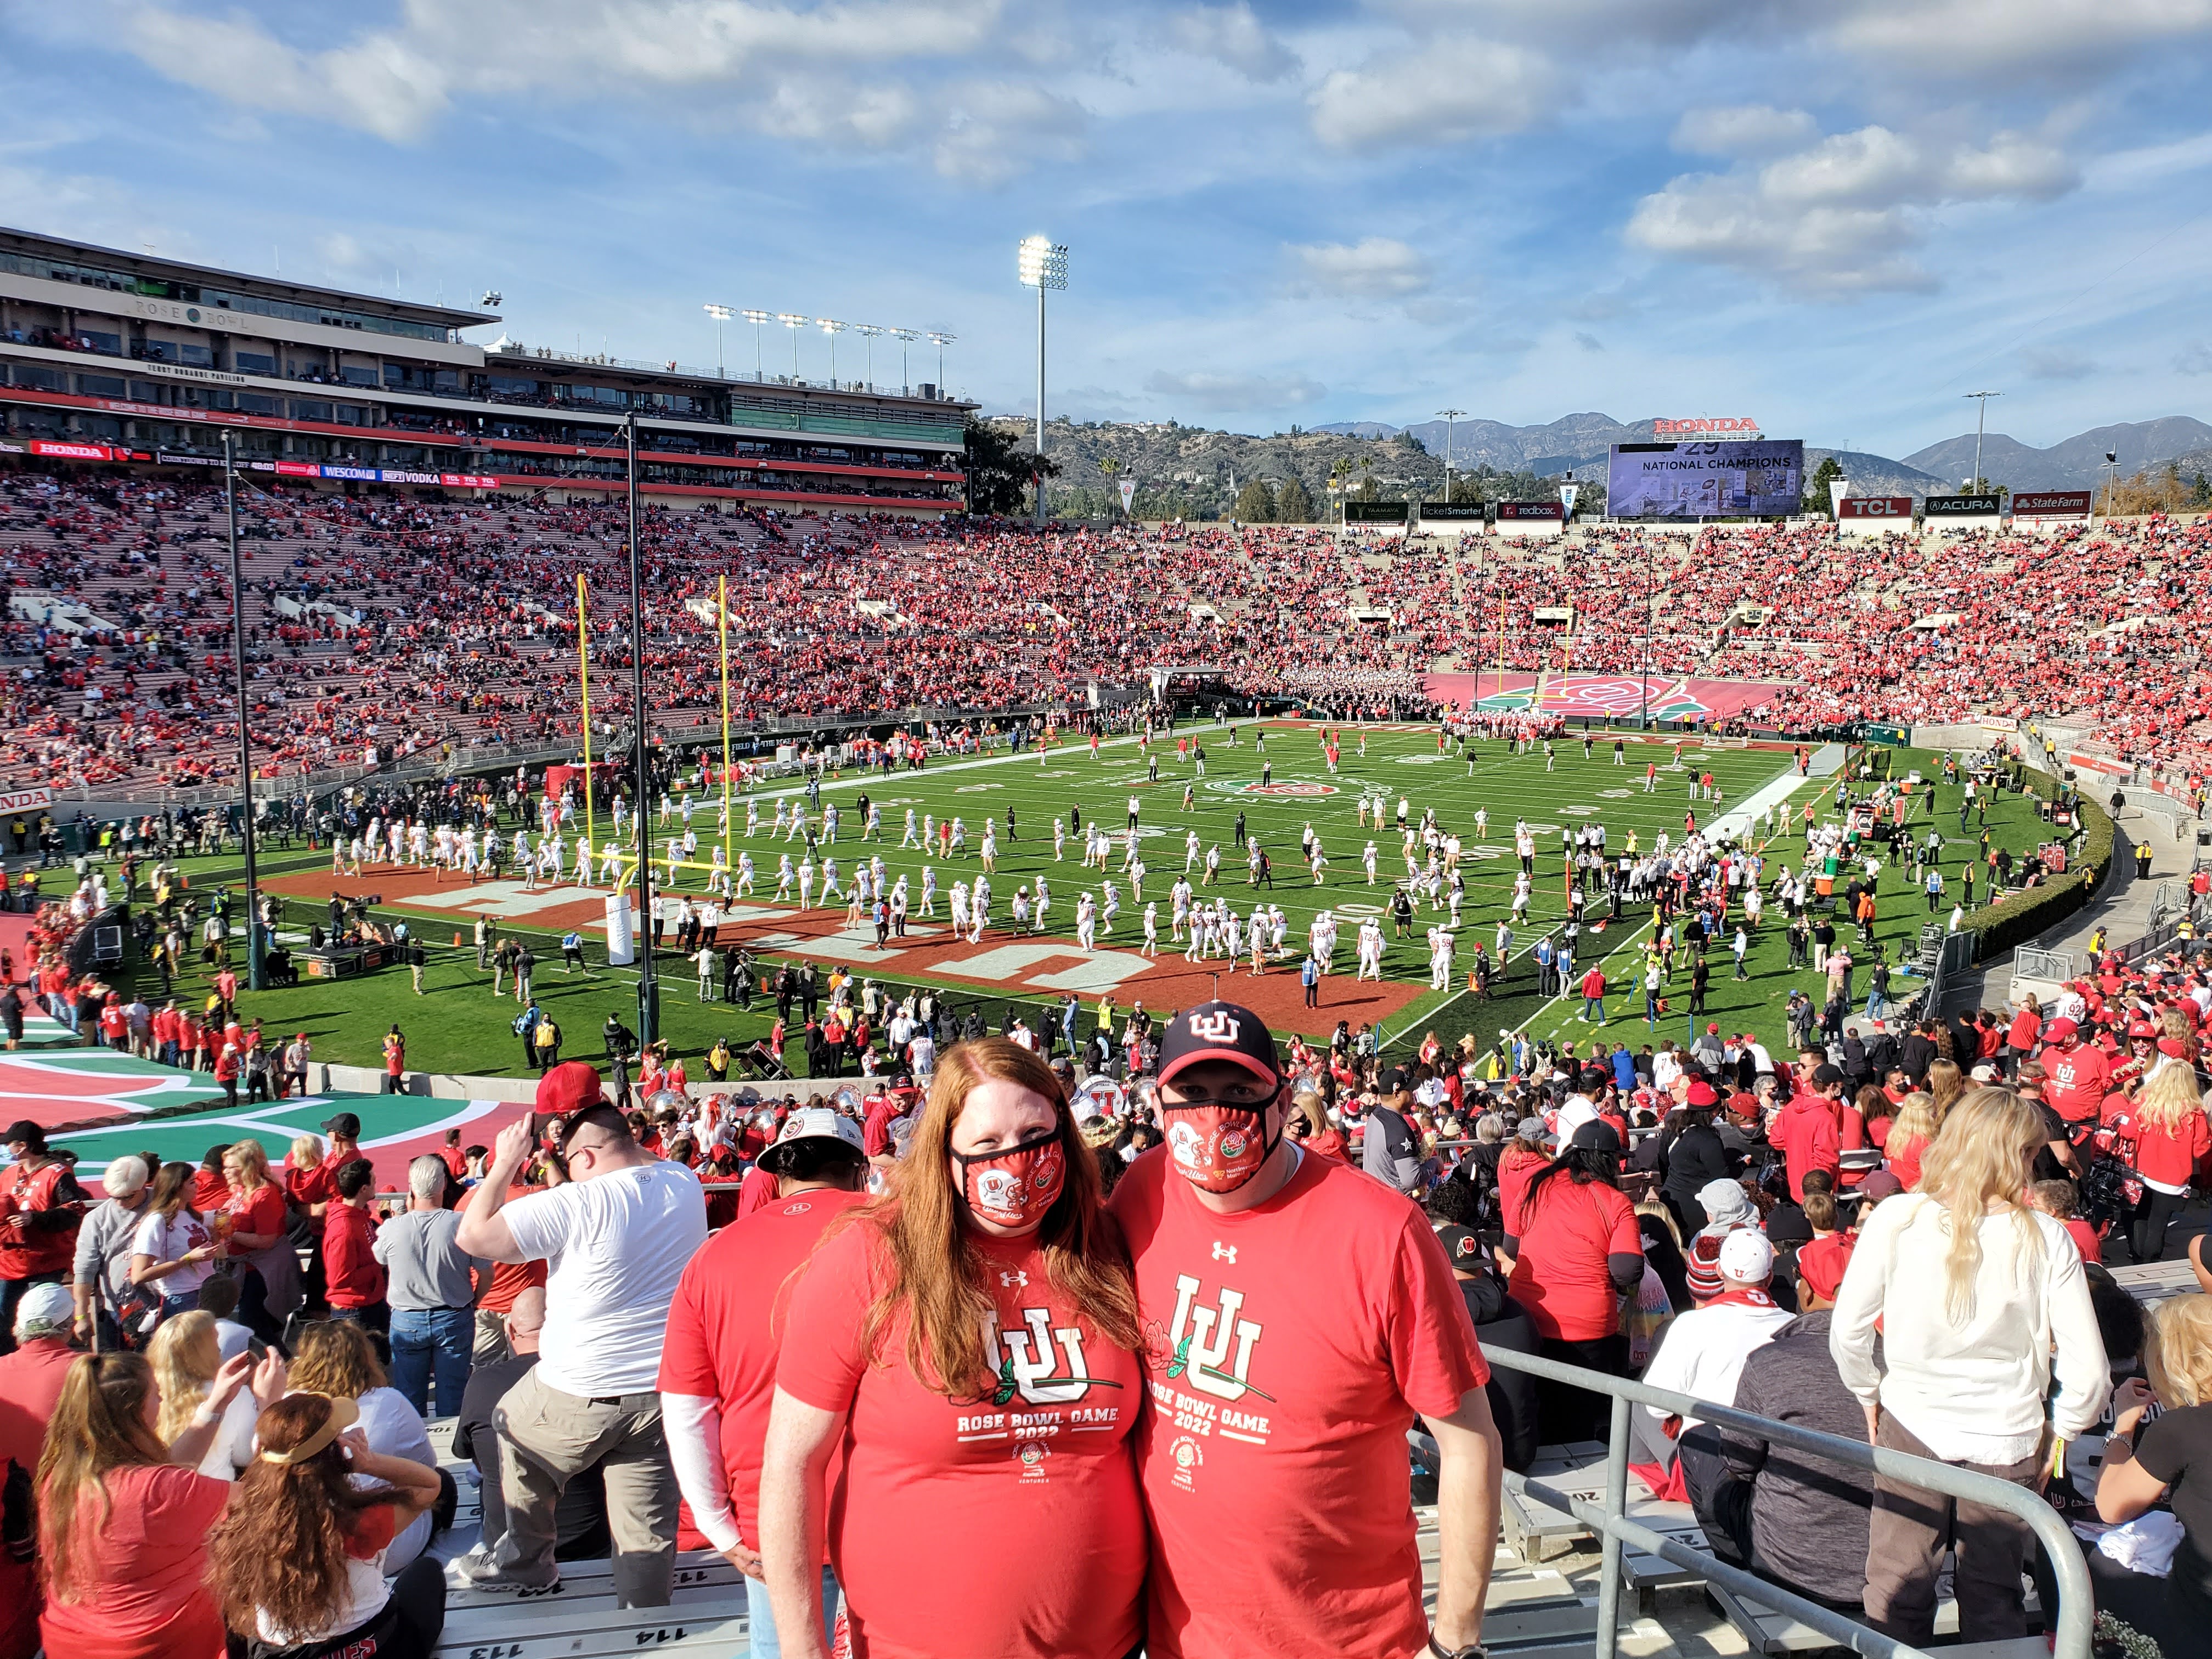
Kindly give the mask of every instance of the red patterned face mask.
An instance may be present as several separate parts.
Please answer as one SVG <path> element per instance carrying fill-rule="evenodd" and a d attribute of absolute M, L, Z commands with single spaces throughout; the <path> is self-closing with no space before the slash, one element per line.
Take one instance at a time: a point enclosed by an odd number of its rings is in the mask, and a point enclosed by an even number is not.
<path fill-rule="evenodd" d="M 1165 1104 L 1167 1147 L 1177 1171 L 1194 1184 L 1210 1193 L 1224 1194 L 1237 1190 L 1257 1175 L 1273 1149 L 1265 1134 L 1265 1108 L 1239 1108 L 1215 1104 L 1180 1106 Z"/>
<path fill-rule="evenodd" d="M 1006 1148 L 975 1155 L 951 1154 L 962 1169 L 963 1193 L 969 1206 L 978 1216 L 997 1226 L 1024 1231 L 1040 1224 L 1065 1188 L 1066 1165 L 1056 1127 Z"/>

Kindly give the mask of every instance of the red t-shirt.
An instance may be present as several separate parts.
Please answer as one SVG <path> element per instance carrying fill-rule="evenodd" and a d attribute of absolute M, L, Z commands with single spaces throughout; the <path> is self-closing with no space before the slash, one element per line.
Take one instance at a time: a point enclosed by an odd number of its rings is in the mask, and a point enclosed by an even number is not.
<path fill-rule="evenodd" d="M 1885 1159 L 1889 1170 L 1907 1190 L 1917 1190 L 1921 1178 L 1921 1162 L 1929 1141 L 1927 1138 L 1893 1133 L 1885 1150 Z"/>
<path fill-rule="evenodd" d="M 46 1427 L 69 1367 L 78 1356 L 65 1346 L 40 1340 L 0 1359 L 0 1473 L 11 1460 L 29 1474 L 37 1468 Z M 39 1650 L 39 1577 L 35 1562 L 16 1562 L 11 1551 L 0 1551 L 0 1659 L 27 1659 Z"/>
<path fill-rule="evenodd" d="M 2183 1188 L 2188 1185 L 2197 1164 L 2212 1151 L 2212 1127 L 2203 1110 L 2191 1109 L 2177 1128 L 2168 1129 L 2148 1123 L 2138 1111 L 2131 1126 L 2136 1142 L 2132 1166 L 2140 1176 L 2168 1187 Z"/>
<path fill-rule="evenodd" d="M 1307 1156 L 1283 1190 L 1254 1209 L 1224 1216 L 1206 1208 L 1161 1148 L 1137 1158 L 1115 1188 L 1110 1206 L 1128 1238 L 1151 1352 L 1152 1407 L 1138 1432 L 1139 1464 L 1154 1543 L 1146 1647 L 1154 1659 L 1244 1659 L 1252 1654 L 1360 1654 L 1366 1659 L 1401 1659 L 1425 1651 L 1428 1635 L 1404 1438 L 1416 1415 L 1447 1416 L 1489 1377 L 1462 1294 L 1432 1229 L 1419 1209 L 1390 1188 L 1334 1159 Z"/>
<path fill-rule="evenodd" d="M 223 1209 L 229 1198 L 230 1189 L 227 1178 L 221 1170 L 210 1170 L 202 1168 L 195 1173 L 193 1206 L 205 1217 Z"/>
<path fill-rule="evenodd" d="M 1004 1659 L 1120 1659 L 1142 1638 L 1141 1601 L 1147 1563 L 1146 1529 L 1129 1446 L 1144 1381 L 1138 1358 L 1099 1338 L 1053 1288 L 1035 1241 L 975 1237 L 997 1316 L 985 1339 L 993 1368 L 1014 1386 L 957 1405 L 920 1382 L 905 1364 L 906 1318 L 889 1320 L 872 1352 L 862 1345 L 861 1329 L 886 1267 L 879 1231 L 862 1224 L 826 1240 L 793 1291 L 775 1384 L 821 1410 L 847 1413 L 845 1478 L 830 1491 L 828 1547 L 844 1590 L 854 1655 L 871 1659 L 933 1659 L 945 1654 L 994 1655 Z"/>
<path fill-rule="evenodd" d="M 672 1305 L 658 1386 L 660 1391 L 714 1399 L 720 1404 L 720 1450 L 730 1501 L 741 1538 L 757 1548 L 757 1501 L 763 1450 L 776 1379 L 778 1346 L 793 1272 L 805 1264 L 830 1221 L 867 1199 L 866 1194 L 824 1189 L 794 1195 L 725 1228 L 696 1254 L 684 1273 Z"/>
<path fill-rule="evenodd" d="M 2014 1017 L 2006 1040 L 2010 1047 L 2024 1054 L 2033 1047 L 2040 1032 L 2042 1022 L 2039 1013 L 2033 1011 L 2023 1009 Z"/>
<path fill-rule="evenodd" d="M 64 1603 L 49 1598 L 40 1621 L 46 1651 L 75 1659 L 220 1659 L 227 1649 L 223 1624 L 205 1579 L 207 1534 L 225 1509 L 231 1485 L 173 1465 L 115 1468 L 105 1479 L 109 1504 L 105 1524 L 98 1524 L 98 1499 L 81 1490 L 74 1601 Z M 42 1528 L 61 1525 L 58 1516 L 42 1516 Z"/>
<path fill-rule="evenodd" d="M 319 1203 L 327 1204 L 337 1197 L 334 1183 L 336 1167 L 334 1160 L 326 1158 L 312 1170 L 302 1170 L 293 1165 L 288 1158 L 282 1172 L 285 1187 L 292 1200 L 305 1208 Z"/>
<path fill-rule="evenodd" d="M 2040 1057 L 2049 1079 L 2045 1092 L 2046 1102 L 2069 1124 L 2087 1121 L 2096 1115 L 2105 1096 L 2111 1067 L 2107 1056 L 2099 1048 L 2086 1044 L 2067 1048 L 2045 1048 Z"/>
<path fill-rule="evenodd" d="M 549 1261 L 540 1259 L 520 1263 L 495 1263 L 490 1269 L 489 1283 L 477 1305 L 483 1310 L 503 1314 L 510 1311 L 518 1296 L 526 1288 L 544 1285 L 548 1282 Z M 504 1202 L 510 1204 L 542 1188 L 519 1182 L 510 1185 Z M 477 1192 L 483 1190 L 480 1185 L 464 1194 L 457 1208 L 465 1214 Z"/>
<path fill-rule="evenodd" d="M 2084 1219 L 2076 1217 L 2067 1219 L 2063 1224 L 2075 1243 L 2083 1261 L 2087 1263 L 2101 1263 L 2101 1239 L 2094 1227 Z"/>
<path fill-rule="evenodd" d="M 0 1279 L 19 1280 L 71 1267 L 84 1206 L 82 1200 L 64 1196 L 74 1179 L 68 1165 L 52 1160 L 34 1170 L 20 1164 L 0 1174 L 0 1216 L 16 1217 L 58 1212 L 73 1213 L 78 1219 L 65 1227 L 52 1228 L 11 1225 L 0 1231 Z"/>
<path fill-rule="evenodd" d="M 234 1190 L 227 1197 L 222 1208 L 234 1218 L 234 1231 L 258 1235 L 276 1235 L 280 1239 L 287 1232 L 286 1207 L 283 1189 L 273 1184 L 264 1184 L 248 1196 Z M 234 1249 L 233 1255 L 245 1255 L 252 1253 Z"/>
<path fill-rule="evenodd" d="M 1506 1217 L 1506 1225 L 1520 1240 L 1509 1291 L 1526 1309 L 1540 1337 L 1572 1341 L 1591 1340 L 1615 1334 L 1620 1328 L 1620 1293 L 1612 1284 L 1606 1259 L 1612 1255 L 1641 1255 L 1643 1245 L 1632 1205 L 1618 1189 L 1597 1182 L 1577 1187 L 1565 1175 L 1547 1180 L 1530 1205 Z"/>

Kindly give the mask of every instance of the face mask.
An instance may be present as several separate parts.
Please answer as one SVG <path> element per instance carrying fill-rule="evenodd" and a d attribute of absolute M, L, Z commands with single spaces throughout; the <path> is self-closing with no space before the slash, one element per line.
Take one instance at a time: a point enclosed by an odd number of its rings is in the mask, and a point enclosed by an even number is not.
<path fill-rule="evenodd" d="M 976 1155 L 951 1154 L 962 1170 L 964 1198 L 977 1215 L 995 1225 L 1024 1231 L 1040 1224 L 1065 1187 L 1066 1166 L 1057 1127 L 1006 1148 Z"/>
<path fill-rule="evenodd" d="M 1235 1108 L 1212 1104 L 1184 1107 L 1165 1105 L 1168 1120 L 1165 1138 L 1176 1171 L 1203 1190 L 1220 1194 L 1233 1192 L 1255 1176 L 1273 1149 L 1265 1133 L 1265 1107 Z"/>

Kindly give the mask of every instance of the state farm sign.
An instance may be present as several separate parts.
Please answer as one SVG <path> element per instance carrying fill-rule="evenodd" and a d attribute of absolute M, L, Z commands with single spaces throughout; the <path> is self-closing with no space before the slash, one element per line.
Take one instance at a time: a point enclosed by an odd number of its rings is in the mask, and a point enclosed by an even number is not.
<path fill-rule="evenodd" d="M 1759 422 L 1748 417 L 1694 417 L 1685 419 L 1654 419 L 1654 436 L 1657 439 L 1676 439 L 1727 434 L 1746 437 L 1760 436 L 1761 429 Z"/>
<path fill-rule="evenodd" d="M 1908 520 L 1914 515 L 1914 498 L 1908 496 L 1846 497 L 1839 504 L 1838 517 L 1844 520 L 1894 519 Z"/>
<path fill-rule="evenodd" d="M 2015 492 L 2012 498 L 2012 508 L 2014 518 L 2051 517 L 2086 517 L 2090 513 L 2093 496 L 2090 491 Z"/>

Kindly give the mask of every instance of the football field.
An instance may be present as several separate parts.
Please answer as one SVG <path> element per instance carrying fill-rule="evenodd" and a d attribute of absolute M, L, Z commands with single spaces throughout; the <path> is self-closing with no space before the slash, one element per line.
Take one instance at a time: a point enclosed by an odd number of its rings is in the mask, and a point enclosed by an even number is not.
<path fill-rule="evenodd" d="M 1144 750 L 1133 738 L 1022 756 L 933 762 L 927 769 L 823 779 L 819 799 L 842 815 L 837 841 L 821 847 L 848 879 L 855 859 L 881 857 L 888 880 L 905 875 L 915 908 L 905 936 L 878 948 L 872 926 L 848 926 L 842 898 L 805 910 L 773 899 L 780 855 L 799 861 L 805 844 L 773 837 L 776 804 L 804 805 L 803 786 L 781 781 L 755 792 L 760 828 L 744 836 L 745 796 L 733 796 L 731 858 L 750 852 L 758 872 L 755 892 L 717 910 L 723 945 L 743 940 L 766 960 L 809 958 L 887 985 L 934 984 L 954 1000 L 1018 1003 L 1033 1025 L 1072 991 L 1090 1013 L 1105 995 L 1160 1012 L 1220 995 L 1254 1005 L 1279 1030 L 1324 1037 L 1340 1021 L 1373 1027 L 1389 1047 L 1508 1027 L 1571 1035 L 1577 1005 L 1537 999 L 1529 952 L 1542 933 L 1566 918 L 1561 832 L 1598 821 L 1613 853 L 1681 836 L 1690 811 L 1703 825 L 1747 801 L 1787 792 L 1796 782 L 1788 749 L 1685 748 L 1678 771 L 1674 741 L 1626 737 L 1619 764 L 1608 733 L 1585 756 L 1578 738 L 1516 756 L 1504 741 L 1475 739 L 1467 755 L 1440 751 L 1433 726 L 1341 727 L 1339 767 L 1329 770 L 1316 726 L 1277 723 L 1263 728 L 1191 726 Z M 465 941 L 478 914 L 533 942 L 538 994 L 563 1027 L 566 1055 L 593 1060 L 607 1012 L 635 1019 L 635 970 L 605 966 L 605 888 L 469 878 L 385 865 L 334 878 L 326 857 L 298 850 L 264 858 L 264 884 L 288 896 L 289 926 L 302 932 L 331 894 L 374 896 L 435 948 L 421 997 L 400 969 L 263 993 L 245 1000 L 274 1028 L 309 1030 L 322 1057 L 374 1064 L 383 1031 L 396 1020 L 408 1036 L 410 1067 L 479 1073 L 521 1070 L 521 1048 Z M 1407 871 L 1395 823 L 1401 799 L 1411 825 L 1432 808 L 1443 831 L 1461 836 L 1466 886 L 1451 986 L 1433 991 L 1425 934 L 1445 913 L 1419 904 L 1408 938 L 1395 938 L 1387 908 Z M 1242 917 L 1265 902 L 1285 912 L 1290 955 L 1254 977 L 1249 958 L 1191 961 L 1170 935 L 1170 889 L 1185 869 L 1190 834 L 1200 839 L 1188 875 L 1201 901 L 1221 893 Z M 720 1035 L 740 1045 L 765 1032 L 773 1009 L 757 998 L 751 1013 L 698 998 L 692 964 L 663 953 L 662 1030 L 682 1053 L 697 1054 Z M 1485 1006 L 1466 988 L 1475 940 L 1491 952 L 1513 893 L 1515 820 L 1527 820 L 1539 846 L 1533 904 Z M 975 879 L 987 817 L 999 834 L 989 927 L 974 941 L 951 932 L 948 898 L 954 881 Z M 1577 961 L 1608 958 L 1613 977 L 1639 969 L 1649 911 L 1632 907 L 1616 925 L 1587 927 Z M 1311 921 L 1326 907 L 1339 919 L 1339 945 L 1316 1008 L 1304 1008 L 1297 973 Z M 918 820 L 959 818 L 967 848 L 950 859 L 900 845 L 908 809 Z M 1078 897 L 1117 887 L 1121 913 L 1089 951 L 1073 939 Z M 1383 982 L 1353 978 L 1357 927 L 1370 915 L 1384 923 Z M 1043 879 L 1052 894 L 1046 933 L 1012 931 L 1012 897 Z M 702 864 L 719 841 L 720 790 L 692 796 Z M 1133 796 L 1146 874 L 1141 897 L 1132 895 L 1121 842 Z M 1272 884 L 1255 889 L 1237 835 L 1238 817 L 1273 861 Z M 556 940 L 572 928 L 585 934 L 589 974 L 562 975 Z M 1082 866 L 1082 830 L 1095 823 L 1115 837 L 1106 872 Z M 1298 850 L 1310 824 L 1328 861 L 1316 885 Z M 657 889 L 666 841 L 683 829 L 680 799 L 666 828 L 653 823 Z M 918 915 L 924 865 L 934 867 L 939 890 L 935 916 Z M 1146 904 L 1158 904 L 1159 954 L 1141 952 Z M 881 838 L 862 840 L 861 794 L 882 810 Z M 705 869 L 683 869 L 676 889 L 705 902 Z M 1722 800 L 1692 802 L 1691 777 L 1710 770 Z M 195 886 L 237 874 L 234 859 L 193 872 Z M 1388 828 L 1361 827 L 1361 800 L 1384 802 Z M 1203 747 L 1205 775 L 1176 752 L 1176 736 Z M 1053 823 L 1080 825 L 1055 858 Z M 1796 836 L 1778 840 L 1773 857 L 1792 862 Z M 1218 877 L 1203 884 L 1206 855 L 1218 848 Z M 1369 842 L 1376 846 L 1377 880 L 1364 868 Z M 1761 985 L 1778 1009 L 1787 985 Z"/>

